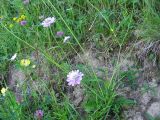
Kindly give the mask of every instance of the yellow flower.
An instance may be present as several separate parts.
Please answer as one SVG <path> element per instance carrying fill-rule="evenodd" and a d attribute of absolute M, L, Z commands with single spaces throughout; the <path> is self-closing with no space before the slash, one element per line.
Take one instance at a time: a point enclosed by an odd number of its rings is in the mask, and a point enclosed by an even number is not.
<path fill-rule="evenodd" d="M 17 22 L 21 22 L 21 21 L 26 19 L 26 16 L 24 15 L 22 15 L 18 18 L 14 17 L 13 20 Z"/>
<path fill-rule="evenodd" d="M 26 17 L 25 15 L 21 15 L 20 17 L 23 21 L 24 19 L 25 21 Z"/>
<path fill-rule="evenodd" d="M 15 17 L 14 16 L 13 21 L 16 21 L 17 19 L 17 17 Z"/>
<path fill-rule="evenodd" d="M 31 62 L 30 61 L 29 59 L 22 59 L 20 62 L 21 67 L 22 66 L 26 66 L 25 67 L 29 66 Z"/>
<path fill-rule="evenodd" d="M 9 28 L 11 28 L 15 25 L 11 24 L 10 23 Z"/>
<path fill-rule="evenodd" d="M 15 21 L 18 22 L 23 21 L 21 20 L 23 19 L 19 18 Z"/>
<path fill-rule="evenodd" d="M 8 88 L 2 88 L 1 91 L 2 95 L 5 96 L 5 94 Z"/>
<path fill-rule="evenodd" d="M 111 32 L 113 32 L 114 31 L 111 27 Z"/>

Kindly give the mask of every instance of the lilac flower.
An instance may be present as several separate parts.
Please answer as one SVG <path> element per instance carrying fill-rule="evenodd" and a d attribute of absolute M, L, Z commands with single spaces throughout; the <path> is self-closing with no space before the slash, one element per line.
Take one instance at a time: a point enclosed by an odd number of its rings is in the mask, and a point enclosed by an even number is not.
<path fill-rule="evenodd" d="M 80 84 L 81 81 L 83 76 L 84 76 L 84 74 L 80 72 L 78 71 L 80 70 L 77 70 L 69 72 L 69 74 L 67 76 L 67 80 L 65 80 L 69 83 L 67 84 L 73 86 Z"/>
<path fill-rule="evenodd" d="M 41 110 L 36 110 L 35 115 L 38 119 L 42 119 L 43 115 L 43 111 Z"/>
<path fill-rule="evenodd" d="M 43 27 L 48 27 L 56 21 L 56 18 L 54 17 L 49 17 L 47 18 L 41 23 Z"/>
<path fill-rule="evenodd" d="M 70 36 L 66 36 L 63 41 L 65 44 L 71 37 Z"/>
<path fill-rule="evenodd" d="M 60 37 L 64 35 L 64 32 L 63 31 L 59 31 L 55 34 L 59 37 Z"/>
<path fill-rule="evenodd" d="M 23 26 L 25 26 L 27 23 L 27 21 L 23 20 L 19 23 Z"/>
<path fill-rule="evenodd" d="M 28 4 L 29 2 L 29 0 L 23 0 L 24 5 L 25 4 Z"/>

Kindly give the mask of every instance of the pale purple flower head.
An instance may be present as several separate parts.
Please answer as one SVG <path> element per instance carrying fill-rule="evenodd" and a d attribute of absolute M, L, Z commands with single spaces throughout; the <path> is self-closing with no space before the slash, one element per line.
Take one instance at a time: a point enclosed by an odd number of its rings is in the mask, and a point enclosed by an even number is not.
<path fill-rule="evenodd" d="M 23 20 L 19 23 L 23 26 L 25 26 L 27 23 L 27 21 Z"/>
<path fill-rule="evenodd" d="M 43 112 L 42 110 L 36 110 L 35 115 L 38 119 L 41 119 L 42 118 L 44 113 Z"/>
<path fill-rule="evenodd" d="M 67 80 L 65 80 L 69 83 L 67 84 L 73 86 L 80 84 L 81 81 L 83 76 L 84 76 L 84 74 L 78 70 L 76 70 L 69 72 L 69 74 L 67 76 Z"/>
<path fill-rule="evenodd" d="M 55 34 L 59 37 L 61 37 L 65 34 L 64 33 L 63 31 L 59 31 Z"/>
<path fill-rule="evenodd" d="M 28 4 L 30 0 L 23 0 L 24 5 L 25 4 Z"/>
<path fill-rule="evenodd" d="M 56 21 L 56 18 L 54 17 L 49 17 L 47 18 L 41 23 L 43 27 L 48 27 Z"/>

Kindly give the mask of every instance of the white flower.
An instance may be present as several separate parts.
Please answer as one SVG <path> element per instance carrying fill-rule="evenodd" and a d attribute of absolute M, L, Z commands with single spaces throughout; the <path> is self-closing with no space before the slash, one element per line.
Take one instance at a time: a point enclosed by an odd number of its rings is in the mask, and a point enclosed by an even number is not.
<path fill-rule="evenodd" d="M 71 37 L 69 36 L 65 36 L 64 41 L 62 42 L 66 43 Z"/>
<path fill-rule="evenodd" d="M 56 18 L 54 17 L 49 17 L 47 18 L 41 23 L 43 27 L 48 27 L 56 21 Z"/>
<path fill-rule="evenodd" d="M 36 69 L 36 65 L 32 65 L 33 70 L 35 67 Z"/>
<path fill-rule="evenodd" d="M 10 60 L 13 61 L 16 59 L 17 55 L 17 53 L 15 53 L 11 58 Z"/>

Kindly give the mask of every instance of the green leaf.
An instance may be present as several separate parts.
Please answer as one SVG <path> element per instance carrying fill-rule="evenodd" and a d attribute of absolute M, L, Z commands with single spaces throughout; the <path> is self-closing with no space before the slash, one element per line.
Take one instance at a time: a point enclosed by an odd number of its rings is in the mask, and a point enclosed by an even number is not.
<path fill-rule="evenodd" d="M 150 114 L 146 113 L 145 114 L 145 118 L 148 120 L 157 120 L 153 118 Z"/>

